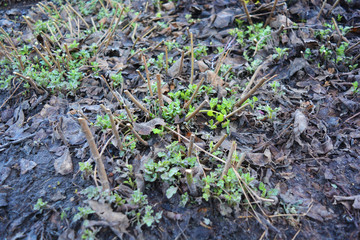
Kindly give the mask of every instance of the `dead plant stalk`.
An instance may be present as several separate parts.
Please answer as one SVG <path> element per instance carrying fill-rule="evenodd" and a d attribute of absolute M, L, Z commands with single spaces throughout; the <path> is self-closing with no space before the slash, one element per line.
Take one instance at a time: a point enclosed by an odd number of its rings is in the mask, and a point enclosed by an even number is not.
<path fill-rule="evenodd" d="M 78 118 L 78 120 L 85 135 L 91 151 L 92 156 L 94 159 L 96 163 L 97 171 L 99 172 L 99 176 L 102 187 L 104 191 L 106 190 L 110 191 L 110 186 L 105 169 L 104 163 L 103 163 L 100 155 L 95 142 L 94 138 L 86 121 L 84 118 Z"/>

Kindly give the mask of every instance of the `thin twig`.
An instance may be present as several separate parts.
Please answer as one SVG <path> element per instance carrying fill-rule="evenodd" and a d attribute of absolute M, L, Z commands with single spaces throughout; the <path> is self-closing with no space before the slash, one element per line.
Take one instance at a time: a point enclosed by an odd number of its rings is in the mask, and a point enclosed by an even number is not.
<path fill-rule="evenodd" d="M 162 94 L 161 81 L 161 75 L 159 74 L 156 75 L 157 81 L 157 90 L 159 102 L 159 106 L 160 114 L 162 114 L 162 109 L 164 106 L 163 98 Z"/>
<path fill-rule="evenodd" d="M 144 64 L 146 75 L 148 81 L 147 81 L 150 94 L 151 97 L 153 97 L 153 93 L 151 87 L 150 74 L 148 70 L 147 63 L 146 59 L 144 55 L 142 55 L 142 59 Z"/>
<path fill-rule="evenodd" d="M 257 89 L 261 87 L 264 83 L 271 80 L 277 76 L 278 75 L 273 75 L 272 77 L 268 78 L 266 77 L 268 76 L 263 77 L 249 92 L 238 101 L 235 105 L 235 107 L 238 107 L 242 105 L 245 101 L 255 93 Z"/>
<path fill-rule="evenodd" d="M 230 168 L 232 164 L 233 154 L 235 152 L 236 148 L 237 145 L 235 141 L 233 141 L 231 147 L 231 148 L 229 152 L 228 157 L 223 170 L 221 175 L 220 179 L 223 179 L 224 176 L 227 175 L 228 171 Z"/>
<path fill-rule="evenodd" d="M 184 55 L 184 51 L 181 51 L 181 55 L 180 64 L 178 72 L 179 77 L 182 73 L 183 67 Z"/>
<path fill-rule="evenodd" d="M 86 121 L 84 118 L 78 118 L 78 120 L 85 135 L 91 151 L 92 156 L 94 159 L 96 163 L 97 171 L 99 172 L 99 176 L 101 184 L 103 188 L 103 190 L 110 190 L 110 186 L 105 169 L 105 167 L 97 148 L 94 138 Z"/>
<path fill-rule="evenodd" d="M 131 99 L 133 103 L 139 107 L 140 109 L 149 114 L 151 114 L 149 110 L 144 107 L 128 90 L 125 90 L 124 93 Z"/>
<path fill-rule="evenodd" d="M 339 4 L 340 0 L 337 0 L 333 5 L 332 7 L 327 14 L 327 16 L 329 16 L 336 6 Z"/>
<path fill-rule="evenodd" d="M 217 160 L 223 163 L 227 163 L 224 160 L 216 156 L 205 150 L 196 144 L 194 142 L 194 147 L 195 147 L 200 150 L 199 151 L 203 152 L 211 157 L 212 157 Z M 170 131 L 180 137 L 186 141 L 189 141 L 189 139 L 177 132 L 170 128 L 166 126 L 163 127 L 165 128 L 169 131 Z"/>
<path fill-rule="evenodd" d="M 194 72 L 194 50 L 193 37 L 193 33 L 190 33 L 191 49 L 191 69 L 190 84 L 193 84 Z"/>
<path fill-rule="evenodd" d="M 129 127 L 134 136 L 140 141 L 143 145 L 148 146 L 148 142 L 143 139 L 137 132 L 130 123 L 126 124 L 127 127 Z"/>
<path fill-rule="evenodd" d="M 269 16 L 267 19 L 264 27 L 266 27 L 268 25 L 272 18 L 274 14 L 274 13 L 278 0 L 275 0 Z"/>
<path fill-rule="evenodd" d="M 249 23 L 252 25 L 253 25 L 253 23 L 250 15 L 245 1 L 244 0 L 240 0 L 240 1 L 244 8 L 246 15 L 247 18 Z"/>
<path fill-rule="evenodd" d="M 319 19 L 324 8 L 327 1 L 328 0 L 324 0 L 322 5 L 320 9 L 316 19 L 319 20 Z"/>
<path fill-rule="evenodd" d="M 189 101 L 187 101 L 183 108 L 185 111 L 188 108 L 197 94 L 200 88 L 205 80 L 205 78 L 203 77 L 197 86 L 196 90 L 194 92 L 191 97 Z"/>
<path fill-rule="evenodd" d="M 206 103 L 208 103 L 207 99 L 206 101 L 205 99 L 195 110 L 194 112 L 193 112 L 185 118 L 185 122 L 189 121 L 191 119 L 203 108 Z"/>
<path fill-rule="evenodd" d="M 189 144 L 187 157 L 191 157 L 193 151 L 193 147 L 195 138 L 195 134 L 192 133 L 190 137 L 190 139 Z"/>
<path fill-rule="evenodd" d="M 227 137 L 229 135 L 225 134 L 216 144 L 211 150 L 210 152 L 213 153 L 220 147 L 223 142 Z"/>
<path fill-rule="evenodd" d="M 112 112 L 102 104 L 99 106 L 108 114 L 112 128 L 112 131 L 115 137 L 116 143 L 119 150 L 123 150 L 122 147 L 119 133 L 116 126 Z"/>

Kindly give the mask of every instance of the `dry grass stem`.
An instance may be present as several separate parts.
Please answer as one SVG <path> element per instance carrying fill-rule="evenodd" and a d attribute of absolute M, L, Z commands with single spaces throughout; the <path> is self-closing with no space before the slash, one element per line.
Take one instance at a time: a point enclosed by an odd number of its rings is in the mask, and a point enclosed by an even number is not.
<path fill-rule="evenodd" d="M 233 141 L 232 144 L 231 148 L 229 152 L 227 160 L 221 175 L 220 179 L 223 179 L 224 176 L 227 175 L 228 171 L 230 168 L 232 164 L 233 155 L 236 149 L 236 147 L 237 145 L 235 141 Z"/>
<path fill-rule="evenodd" d="M 278 0 L 275 0 L 270 13 L 269 17 L 268 17 L 264 26 L 265 27 L 268 25 L 272 18 L 274 14 L 274 13 Z"/>
<path fill-rule="evenodd" d="M 166 62 L 165 63 L 165 67 L 166 75 L 168 75 L 168 70 L 169 66 L 168 59 L 168 48 L 169 47 L 165 46 L 165 58 Z"/>
<path fill-rule="evenodd" d="M 246 108 L 246 107 L 250 105 L 249 103 L 246 104 L 238 108 L 229 114 L 225 116 L 222 122 L 228 119 L 234 115 L 235 114 L 241 111 Z M 214 124 L 217 125 L 221 123 L 221 122 L 218 121 Z"/>
<path fill-rule="evenodd" d="M 147 113 L 150 114 L 150 111 L 143 106 L 140 102 L 141 101 L 139 101 L 127 90 L 124 91 L 124 92 L 132 102 L 142 110 Z"/>
<path fill-rule="evenodd" d="M 183 67 L 184 55 L 184 51 L 181 51 L 181 55 L 180 64 L 178 72 L 179 77 L 182 73 Z"/>
<path fill-rule="evenodd" d="M 194 148 L 195 146 L 198 150 L 223 163 L 227 163 L 222 159 L 205 150 L 196 144 L 194 142 Z M 186 141 L 189 141 L 189 139 L 177 132 L 170 128 L 166 126 L 164 126 L 164 128 L 178 136 Z"/>
<path fill-rule="evenodd" d="M 336 6 L 339 4 L 340 0 L 337 0 L 333 5 L 332 7 L 327 14 L 327 16 L 329 16 Z"/>
<path fill-rule="evenodd" d="M 194 92 L 191 97 L 189 101 L 187 101 L 183 108 L 185 111 L 188 108 L 197 94 L 200 88 L 205 80 L 205 78 L 203 77 L 197 86 L 196 90 Z"/>
<path fill-rule="evenodd" d="M 193 37 L 193 33 L 190 33 L 191 49 L 191 69 L 190 84 L 193 84 L 194 72 L 194 52 Z"/>
<path fill-rule="evenodd" d="M 115 137 L 116 143 L 119 150 L 123 150 L 122 147 L 119 133 L 117 129 L 113 115 L 111 111 L 102 104 L 100 106 L 103 110 L 104 111 L 108 114 L 112 128 L 112 131 Z"/>
<path fill-rule="evenodd" d="M 272 77 L 268 78 L 267 78 L 268 76 L 263 77 L 249 92 L 242 97 L 241 98 L 235 105 L 235 107 L 239 107 L 240 106 L 250 97 L 255 93 L 257 89 L 261 87 L 264 83 L 271 80 L 277 76 L 278 75 L 273 75 Z"/>
<path fill-rule="evenodd" d="M 35 45 L 34 48 L 35 50 L 38 54 L 51 69 L 52 67 L 52 65 L 50 63 L 39 50 Z"/>
<path fill-rule="evenodd" d="M 185 118 L 185 122 L 186 122 L 193 118 L 204 106 L 204 105 L 208 103 L 207 99 L 206 101 L 205 99 L 195 110 L 194 112 L 189 115 Z"/>
<path fill-rule="evenodd" d="M 148 81 L 147 81 L 150 94 L 151 97 L 153 97 L 153 93 L 151 87 L 150 74 L 148 70 L 146 58 L 143 54 L 142 57 L 142 59 L 144 64 L 146 75 Z"/>
<path fill-rule="evenodd" d="M 189 145 L 188 148 L 188 152 L 187 157 L 191 157 L 193 151 L 193 147 L 195 138 L 195 134 L 192 133 L 190 137 Z"/>
<path fill-rule="evenodd" d="M 239 159 L 239 160 L 236 165 L 235 168 L 237 171 L 241 166 L 241 165 L 245 159 L 246 154 L 244 153 L 242 153 Z"/>
<path fill-rule="evenodd" d="M 110 186 L 105 169 L 105 167 L 102 160 L 96 145 L 94 138 L 86 121 L 84 118 L 78 118 L 78 120 L 85 135 L 90 148 L 91 153 L 96 163 L 97 171 L 98 171 L 101 184 L 104 191 L 106 190 L 110 191 Z"/>
<path fill-rule="evenodd" d="M 326 4 L 327 0 L 324 0 L 320 10 L 319 11 L 319 12 L 316 19 L 319 20 L 319 19 L 324 8 Z"/>
<path fill-rule="evenodd" d="M 119 105 L 124 107 L 131 122 L 135 122 L 134 121 L 133 117 L 130 111 L 124 101 L 121 101 L 117 95 L 112 89 L 108 83 L 107 82 L 103 75 L 101 76 L 103 80 L 111 92 L 112 94 L 117 100 L 119 104 Z"/>
<path fill-rule="evenodd" d="M 229 135 L 226 134 L 223 136 L 222 137 L 216 144 L 211 151 L 211 153 L 213 153 L 220 147 L 223 142 L 227 137 Z"/>
<path fill-rule="evenodd" d="M 130 123 L 129 124 L 128 122 L 127 127 L 129 127 L 134 136 L 138 139 L 141 143 L 142 144 L 146 146 L 148 146 L 148 142 L 143 139 L 136 131 Z"/>
<path fill-rule="evenodd" d="M 247 7 L 245 0 L 240 0 L 240 1 L 244 8 L 248 22 L 252 25 L 253 25 L 253 23 Z"/>
<path fill-rule="evenodd" d="M 45 91 L 39 88 L 34 80 L 29 77 L 23 75 L 17 72 L 14 72 L 14 75 L 18 76 L 22 78 L 28 82 L 34 89 L 36 93 L 41 95 L 45 93 Z"/>
<path fill-rule="evenodd" d="M 159 102 L 159 108 L 161 114 L 162 112 L 162 108 L 164 107 L 163 96 L 162 96 L 161 75 L 159 74 L 156 75 L 157 81 L 157 90 Z"/>

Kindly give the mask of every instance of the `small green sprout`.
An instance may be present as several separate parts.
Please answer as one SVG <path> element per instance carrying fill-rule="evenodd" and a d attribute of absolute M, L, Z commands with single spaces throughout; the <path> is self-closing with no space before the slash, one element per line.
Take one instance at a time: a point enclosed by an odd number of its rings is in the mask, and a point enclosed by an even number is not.
<path fill-rule="evenodd" d="M 43 209 L 46 208 L 48 202 L 43 202 L 42 198 L 40 198 L 36 201 L 38 202 L 34 205 L 34 210 L 36 211 L 40 210 L 41 213 Z"/>

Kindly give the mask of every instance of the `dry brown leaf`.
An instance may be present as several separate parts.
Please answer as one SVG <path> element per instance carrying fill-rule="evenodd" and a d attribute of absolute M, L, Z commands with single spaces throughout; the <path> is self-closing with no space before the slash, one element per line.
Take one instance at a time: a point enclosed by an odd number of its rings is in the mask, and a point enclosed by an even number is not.
<path fill-rule="evenodd" d="M 102 220 L 104 220 L 108 222 L 111 228 L 118 236 L 122 234 L 127 232 L 126 228 L 127 229 L 128 228 L 130 224 L 128 219 L 126 215 L 120 212 L 114 212 L 110 206 L 106 204 L 100 203 L 96 201 L 90 200 L 89 203 L 90 206 Z"/>
<path fill-rule="evenodd" d="M 300 137 L 301 133 L 302 133 L 307 129 L 308 125 L 308 121 L 306 116 L 299 110 L 299 109 L 295 111 L 294 129 L 293 131 L 295 136 L 295 140 L 299 143 L 299 145 L 303 147 L 302 141 L 301 141 Z"/>
<path fill-rule="evenodd" d="M 134 123 L 134 129 L 141 135 L 147 135 L 151 134 L 152 131 L 156 126 L 157 125 L 165 126 L 166 124 L 163 119 L 157 118 L 156 118 L 147 122 L 141 123 Z"/>

